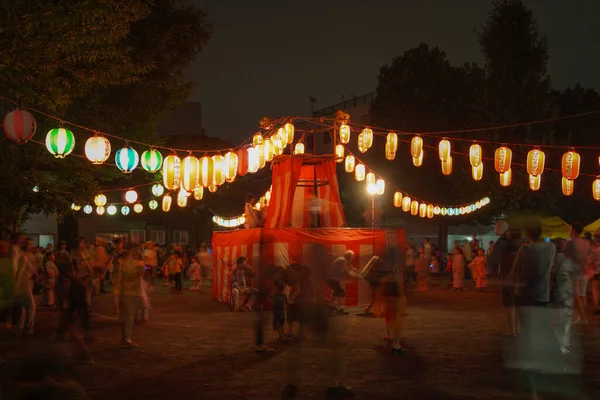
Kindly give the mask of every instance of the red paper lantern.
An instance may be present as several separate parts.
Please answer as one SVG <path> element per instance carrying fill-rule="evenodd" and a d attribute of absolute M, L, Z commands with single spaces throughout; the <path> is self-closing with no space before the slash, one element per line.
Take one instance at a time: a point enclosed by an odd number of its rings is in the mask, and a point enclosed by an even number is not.
<path fill-rule="evenodd" d="M 241 176 L 245 176 L 248 170 L 248 153 L 247 149 L 243 148 L 237 151 L 238 160 L 237 169 L 237 175 Z"/>
<path fill-rule="evenodd" d="M 29 112 L 25 110 L 15 110 L 6 115 L 3 122 L 3 128 L 6 135 L 11 141 L 18 143 L 25 143 L 34 136 L 36 129 L 36 122 L 34 116 Z"/>

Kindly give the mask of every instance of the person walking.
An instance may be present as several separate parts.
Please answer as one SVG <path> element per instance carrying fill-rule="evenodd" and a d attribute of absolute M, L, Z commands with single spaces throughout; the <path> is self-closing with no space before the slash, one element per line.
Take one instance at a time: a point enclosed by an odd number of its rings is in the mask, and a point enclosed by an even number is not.
<path fill-rule="evenodd" d="M 123 326 L 121 343 L 124 348 L 138 347 L 138 344 L 133 341 L 131 337 L 137 311 L 144 308 L 143 303 L 143 289 L 144 263 L 141 258 L 141 254 L 139 246 L 132 246 L 129 250 L 124 253 L 122 257 L 121 267 L 120 292 L 120 308 L 122 315 Z"/>
<path fill-rule="evenodd" d="M 38 276 L 34 256 L 32 251 L 34 246 L 33 242 L 29 240 L 26 243 L 19 261 L 19 266 L 17 270 L 15 282 L 15 295 L 17 302 L 21 309 L 21 317 L 19 325 L 20 331 L 22 335 L 32 335 L 34 332 L 34 326 L 36 310 L 36 304 L 33 291 Z"/>
<path fill-rule="evenodd" d="M 460 290 L 464 290 L 463 284 L 464 280 L 465 268 L 465 258 L 462 251 L 460 247 L 456 247 L 453 252 L 454 252 L 452 262 L 453 284 L 453 290 L 455 291 Z"/>
<path fill-rule="evenodd" d="M 590 242 L 581 237 L 584 228 L 582 224 L 576 222 L 571 224 L 570 239 L 566 244 L 565 253 L 566 259 L 570 269 L 573 273 L 575 278 L 575 299 L 576 319 L 572 322 L 575 324 L 587 324 L 586 299 L 587 294 L 588 272 L 588 259 L 590 251 Z"/>

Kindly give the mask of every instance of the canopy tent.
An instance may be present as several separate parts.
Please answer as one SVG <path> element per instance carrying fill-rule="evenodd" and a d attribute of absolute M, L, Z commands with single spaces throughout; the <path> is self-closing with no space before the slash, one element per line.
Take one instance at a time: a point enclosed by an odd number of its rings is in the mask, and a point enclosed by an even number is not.
<path fill-rule="evenodd" d="M 600 219 L 597 220 L 584 227 L 584 232 L 589 232 L 593 234 L 598 233 L 600 233 Z"/>
<path fill-rule="evenodd" d="M 541 217 L 540 220 L 542 227 L 542 237 L 547 238 L 553 239 L 558 238 L 568 238 L 570 235 L 571 226 L 559 217 L 555 216 L 550 217 Z"/>

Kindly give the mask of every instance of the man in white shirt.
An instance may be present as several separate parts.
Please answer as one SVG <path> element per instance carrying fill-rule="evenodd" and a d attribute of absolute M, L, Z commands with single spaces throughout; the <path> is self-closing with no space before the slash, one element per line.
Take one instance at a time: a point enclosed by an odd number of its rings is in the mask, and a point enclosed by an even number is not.
<path fill-rule="evenodd" d="M 196 256 L 201 269 L 201 279 L 200 286 L 203 286 L 205 282 L 208 282 L 212 277 L 213 259 L 211 253 L 209 252 L 206 244 L 202 243 Z"/>
<path fill-rule="evenodd" d="M 345 297 L 345 292 L 340 283 L 349 275 L 356 277 L 361 277 L 357 272 L 353 270 L 351 264 L 355 256 L 353 251 L 348 250 L 343 257 L 338 257 L 327 271 L 327 284 L 333 290 L 332 304 L 338 313 L 348 314 L 339 306 L 339 300 Z"/>
<path fill-rule="evenodd" d="M 254 205 L 256 204 L 256 199 L 253 194 L 248 194 L 246 197 L 244 212 L 245 219 L 244 226 L 246 229 L 257 228 L 261 225 L 261 219 L 260 214 L 258 210 L 254 209 Z"/>
<path fill-rule="evenodd" d="M 565 252 L 567 264 L 571 272 L 575 278 L 575 301 L 577 316 L 575 323 L 587 324 L 586 303 L 586 298 L 588 278 L 587 276 L 588 258 L 590 251 L 590 242 L 581 237 L 584 228 L 582 224 L 576 222 L 571 225 L 570 235 L 572 239 L 567 242 Z"/>

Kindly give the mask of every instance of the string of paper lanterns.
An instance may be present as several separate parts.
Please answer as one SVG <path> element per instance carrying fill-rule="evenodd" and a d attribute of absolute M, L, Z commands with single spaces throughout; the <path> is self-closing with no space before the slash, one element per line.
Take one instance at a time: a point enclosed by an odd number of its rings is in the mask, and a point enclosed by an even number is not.
<path fill-rule="evenodd" d="M 228 218 L 222 217 L 216 214 L 215 214 L 212 219 L 214 223 L 221 227 L 226 228 L 237 228 L 245 223 L 245 213 L 234 217 Z M 269 206 L 271 197 L 271 193 L 272 187 L 261 197 L 257 201 L 253 208 L 257 210 L 260 210 L 265 207 Z"/>

